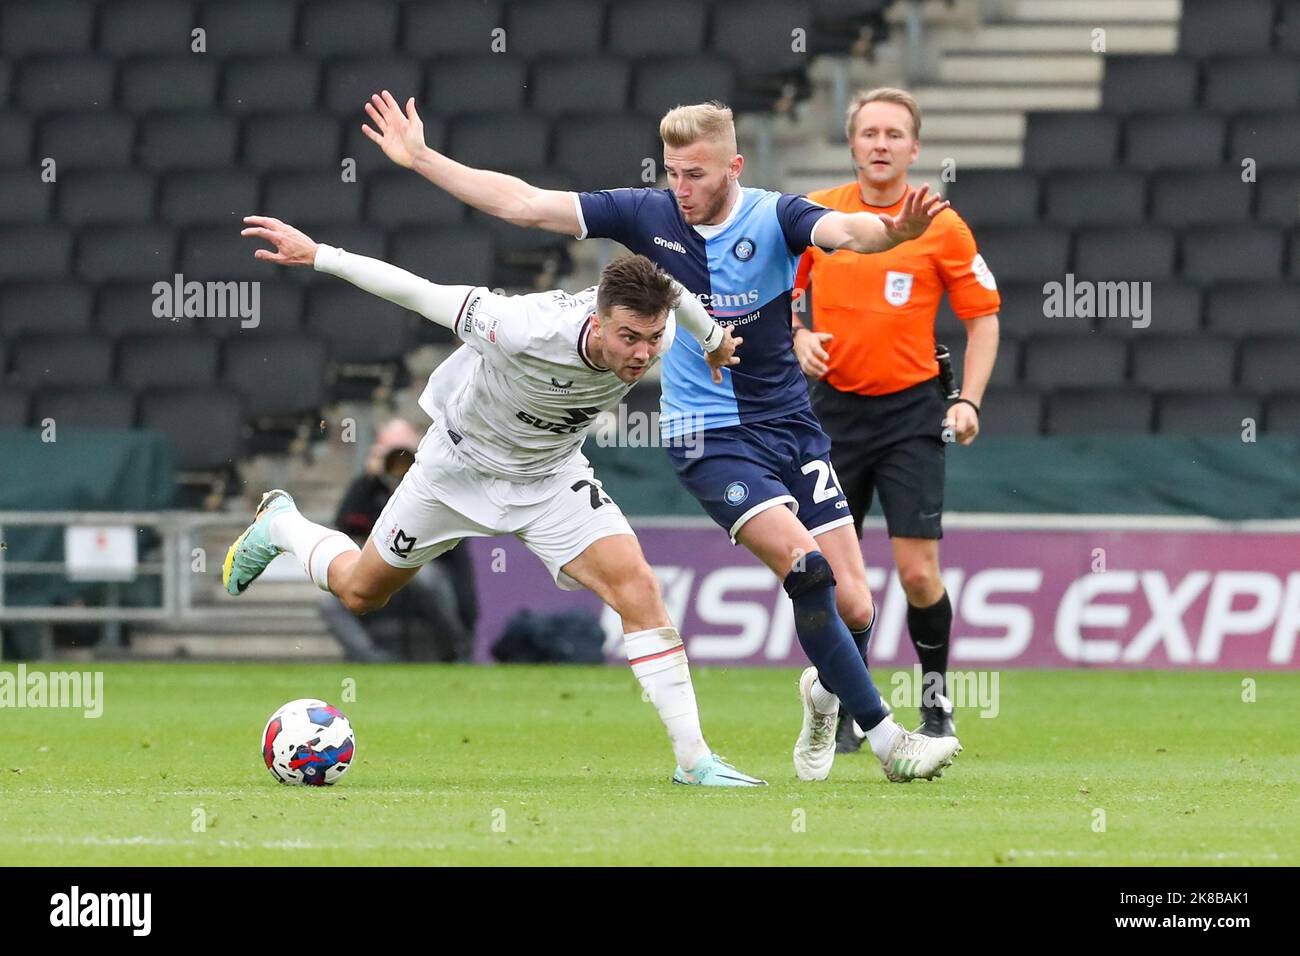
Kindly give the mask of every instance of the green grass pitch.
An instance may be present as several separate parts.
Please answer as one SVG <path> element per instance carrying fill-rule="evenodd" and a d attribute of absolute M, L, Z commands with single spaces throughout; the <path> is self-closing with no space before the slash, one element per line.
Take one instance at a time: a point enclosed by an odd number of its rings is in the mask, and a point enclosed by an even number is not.
<path fill-rule="evenodd" d="M 0 863 L 73 865 L 271 864 L 288 865 L 698 864 L 1259 865 L 1300 864 L 1300 673 L 1002 672 L 999 715 L 989 720 L 959 708 L 958 727 L 965 749 L 940 781 L 890 785 L 870 754 L 838 758 L 830 781 L 811 784 L 794 779 L 789 752 L 800 723 L 795 671 L 701 667 L 694 674 L 706 734 L 715 750 L 772 785 L 762 790 L 707 790 L 670 785 L 671 751 L 653 710 L 624 668 L 135 664 L 104 666 L 104 714 L 95 720 L 70 710 L 0 708 Z M 260 762 L 259 735 L 270 712 L 291 698 L 323 697 L 348 713 L 357 734 L 358 760 L 334 788 L 301 788 L 278 785 Z M 1256 680 L 1257 701 L 1242 701 L 1245 677 Z M 45 672 L 90 665 L 32 665 Z M 346 679 L 355 681 L 355 701 L 343 693 Z"/>

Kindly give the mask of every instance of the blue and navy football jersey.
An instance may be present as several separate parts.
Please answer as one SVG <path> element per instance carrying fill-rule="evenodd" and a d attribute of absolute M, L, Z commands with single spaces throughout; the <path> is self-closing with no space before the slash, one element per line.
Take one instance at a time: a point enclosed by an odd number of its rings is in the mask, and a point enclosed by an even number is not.
<path fill-rule="evenodd" d="M 662 437 L 671 438 L 700 428 L 709 429 L 763 421 L 809 409 L 808 389 L 791 344 L 791 292 L 799 258 L 810 243 L 814 224 L 830 211 L 800 196 L 746 187 L 725 223 L 694 228 L 686 223 L 670 189 L 623 188 L 577 194 L 583 232 L 580 237 L 610 238 L 651 259 L 691 291 L 720 323 L 730 325 L 734 334 L 743 338 L 738 366 L 723 371 L 723 383 L 715 385 L 698 343 L 691 336 L 678 336 L 663 361 Z"/>

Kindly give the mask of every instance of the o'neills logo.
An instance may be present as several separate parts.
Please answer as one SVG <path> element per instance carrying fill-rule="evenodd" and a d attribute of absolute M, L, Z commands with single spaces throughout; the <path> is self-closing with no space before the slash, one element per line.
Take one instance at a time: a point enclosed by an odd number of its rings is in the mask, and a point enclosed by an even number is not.
<path fill-rule="evenodd" d="M 683 245 L 679 242 L 674 240 L 668 240 L 658 236 L 653 236 L 653 242 L 659 246 L 683 254 L 687 251 Z"/>

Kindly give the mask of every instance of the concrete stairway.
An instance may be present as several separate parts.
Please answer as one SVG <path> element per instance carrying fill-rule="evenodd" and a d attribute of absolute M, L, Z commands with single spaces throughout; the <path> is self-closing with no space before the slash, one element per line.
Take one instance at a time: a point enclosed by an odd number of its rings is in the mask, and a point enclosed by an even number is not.
<path fill-rule="evenodd" d="M 945 160 L 949 167 L 1015 167 L 1021 162 L 1026 112 L 1038 110 L 1098 109 L 1105 55 L 1172 52 L 1176 47 L 1182 0 L 1005 0 L 993 15 L 985 15 L 986 4 L 965 0 L 953 6 L 929 0 L 921 5 L 922 41 L 917 62 L 909 66 L 906 39 L 906 4 L 897 4 L 889 11 L 894 25 L 890 40 L 877 51 L 874 65 L 854 58 L 824 58 L 812 68 L 815 94 L 798 119 L 777 132 L 780 188 L 801 192 L 845 181 L 850 177 L 840 116 L 833 116 L 833 84 L 846 79 L 850 90 L 879 84 L 909 87 L 923 108 L 922 151 L 911 179 L 941 187 Z"/>

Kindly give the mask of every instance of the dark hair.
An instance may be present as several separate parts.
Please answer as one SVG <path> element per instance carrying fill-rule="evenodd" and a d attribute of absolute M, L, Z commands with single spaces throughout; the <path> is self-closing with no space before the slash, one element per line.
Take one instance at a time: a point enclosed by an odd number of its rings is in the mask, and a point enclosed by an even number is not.
<path fill-rule="evenodd" d="M 603 317 L 609 317 L 614 306 L 624 306 L 636 314 L 650 318 L 660 317 L 676 306 L 679 297 L 677 288 L 670 276 L 649 259 L 640 255 L 627 255 L 613 260 L 602 271 L 597 294 L 597 311 Z"/>

